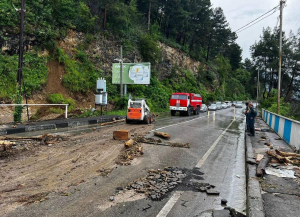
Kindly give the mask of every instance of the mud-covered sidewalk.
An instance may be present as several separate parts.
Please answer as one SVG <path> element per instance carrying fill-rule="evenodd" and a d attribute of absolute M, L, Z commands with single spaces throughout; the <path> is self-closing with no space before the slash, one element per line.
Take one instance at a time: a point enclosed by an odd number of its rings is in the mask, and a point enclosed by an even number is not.
<path fill-rule="evenodd" d="M 113 125 L 106 126 L 87 133 L 65 134 L 53 137 L 48 142 L 43 140 L 27 139 L 17 140 L 17 144 L 13 146 L 11 150 L 5 150 L 1 149 L 0 162 L 0 210 L 1 216 L 4 216 L 22 205 L 28 205 L 43 202 L 50 195 L 67 196 L 72 193 L 70 189 L 83 184 L 94 177 L 105 176 L 113 170 L 116 166 L 118 157 L 124 150 L 124 141 L 114 140 L 112 132 L 116 130 L 121 130 L 125 127 L 124 121 Z M 144 135 L 152 129 L 153 125 L 141 125 L 133 124 L 125 126 L 131 135 L 135 134 Z"/>
<path fill-rule="evenodd" d="M 248 216 L 253 217 L 261 216 L 274 217 L 280 217 L 284 216 L 295 217 L 299 217 L 300 209 L 299 202 L 300 204 L 300 169 L 299 165 L 290 163 L 282 162 L 266 153 L 268 151 L 273 153 L 277 150 L 292 153 L 295 151 L 286 143 L 271 129 L 265 123 L 262 119 L 257 118 L 255 127 L 264 130 L 262 131 L 256 131 L 255 137 L 246 136 L 247 152 L 248 182 Z M 269 158 L 269 161 L 263 172 L 262 176 L 257 174 L 257 166 L 264 156 L 264 158 Z"/>

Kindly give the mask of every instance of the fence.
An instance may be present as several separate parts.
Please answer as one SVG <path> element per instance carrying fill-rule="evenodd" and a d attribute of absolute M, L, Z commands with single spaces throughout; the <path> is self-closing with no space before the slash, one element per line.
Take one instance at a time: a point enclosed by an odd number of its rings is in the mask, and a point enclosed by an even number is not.
<path fill-rule="evenodd" d="M 65 117 L 67 120 L 68 116 L 68 108 L 69 104 L 0 104 L 0 108 L 3 107 L 1 108 L 8 107 L 12 107 L 19 106 L 28 107 L 35 106 L 39 107 L 39 108 L 44 106 L 48 107 L 51 106 L 49 107 L 56 106 L 65 106 Z M 32 115 L 31 113 L 30 117 Z M 7 119 L 9 119 L 8 117 Z"/>
<path fill-rule="evenodd" d="M 300 145 L 300 122 L 290 119 L 274 113 L 270 112 L 266 110 L 262 109 L 262 117 L 265 122 L 284 140 L 290 145 L 298 149 L 299 151 Z"/>

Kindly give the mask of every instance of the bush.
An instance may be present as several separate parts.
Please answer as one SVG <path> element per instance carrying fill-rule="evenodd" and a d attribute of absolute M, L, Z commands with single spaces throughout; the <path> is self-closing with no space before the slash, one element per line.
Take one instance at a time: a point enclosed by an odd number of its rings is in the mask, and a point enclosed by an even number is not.
<path fill-rule="evenodd" d="M 39 57 L 36 53 L 25 53 L 24 56 L 23 77 L 25 82 L 26 92 L 30 96 L 34 91 L 41 90 L 43 85 L 46 84 L 47 80 L 48 70 L 46 65 L 47 59 L 43 57 Z M 10 56 L 6 55 L 0 55 L 0 99 L 4 99 L 11 98 L 11 96 L 16 94 L 16 79 L 18 68 L 18 55 L 14 55 Z M 21 94 L 24 93 L 24 87 L 23 85 Z"/>
<path fill-rule="evenodd" d="M 58 94 L 51 94 L 49 95 L 48 100 L 50 103 L 57 104 L 69 104 L 68 109 L 68 111 L 72 111 L 74 110 L 76 105 L 74 101 L 75 100 L 73 100 L 69 98 L 70 99 L 65 99 L 62 95 L 57 93 Z"/>

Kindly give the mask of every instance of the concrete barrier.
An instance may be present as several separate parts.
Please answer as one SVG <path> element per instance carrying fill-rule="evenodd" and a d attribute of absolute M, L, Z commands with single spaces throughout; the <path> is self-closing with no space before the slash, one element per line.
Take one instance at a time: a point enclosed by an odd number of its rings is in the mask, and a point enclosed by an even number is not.
<path fill-rule="evenodd" d="M 268 111 L 263 109 L 262 110 L 262 117 L 265 122 L 285 141 L 290 145 L 298 150 L 299 150 L 300 146 L 300 122 L 282 116 Z"/>

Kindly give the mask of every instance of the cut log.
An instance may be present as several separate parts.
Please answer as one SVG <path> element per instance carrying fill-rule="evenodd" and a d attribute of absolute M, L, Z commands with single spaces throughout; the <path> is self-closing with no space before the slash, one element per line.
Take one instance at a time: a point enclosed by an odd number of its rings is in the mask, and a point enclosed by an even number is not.
<path fill-rule="evenodd" d="M 279 155 L 285 157 L 293 156 L 294 157 L 300 157 L 300 154 L 289 152 L 284 152 L 276 149 L 275 152 Z"/>
<path fill-rule="evenodd" d="M 271 157 L 270 157 L 266 154 L 265 154 L 259 163 L 257 167 L 256 174 L 258 177 L 262 177 L 265 173 L 265 169 L 266 167 L 270 161 Z"/>
<path fill-rule="evenodd" d="M 129 130 L 117 130 L 119 131 L 114 131 L 113 134 L 113 139 L 118 140 L 128 140 L 129 138 Z"/>
<path fill-rule="evenodd" d="M 124 148 L 129 148 L 133 145 L 135 141 L 133 139 L 129 139 L 131 140 L 126 141 L 124 145 L 126 147 Z"/>
<path fill-rule="evenodd" d="M 169 139 L 172 137 L 168 134 L 163 132 L 154 132 L 154 135 L 165 139 Z"/>

